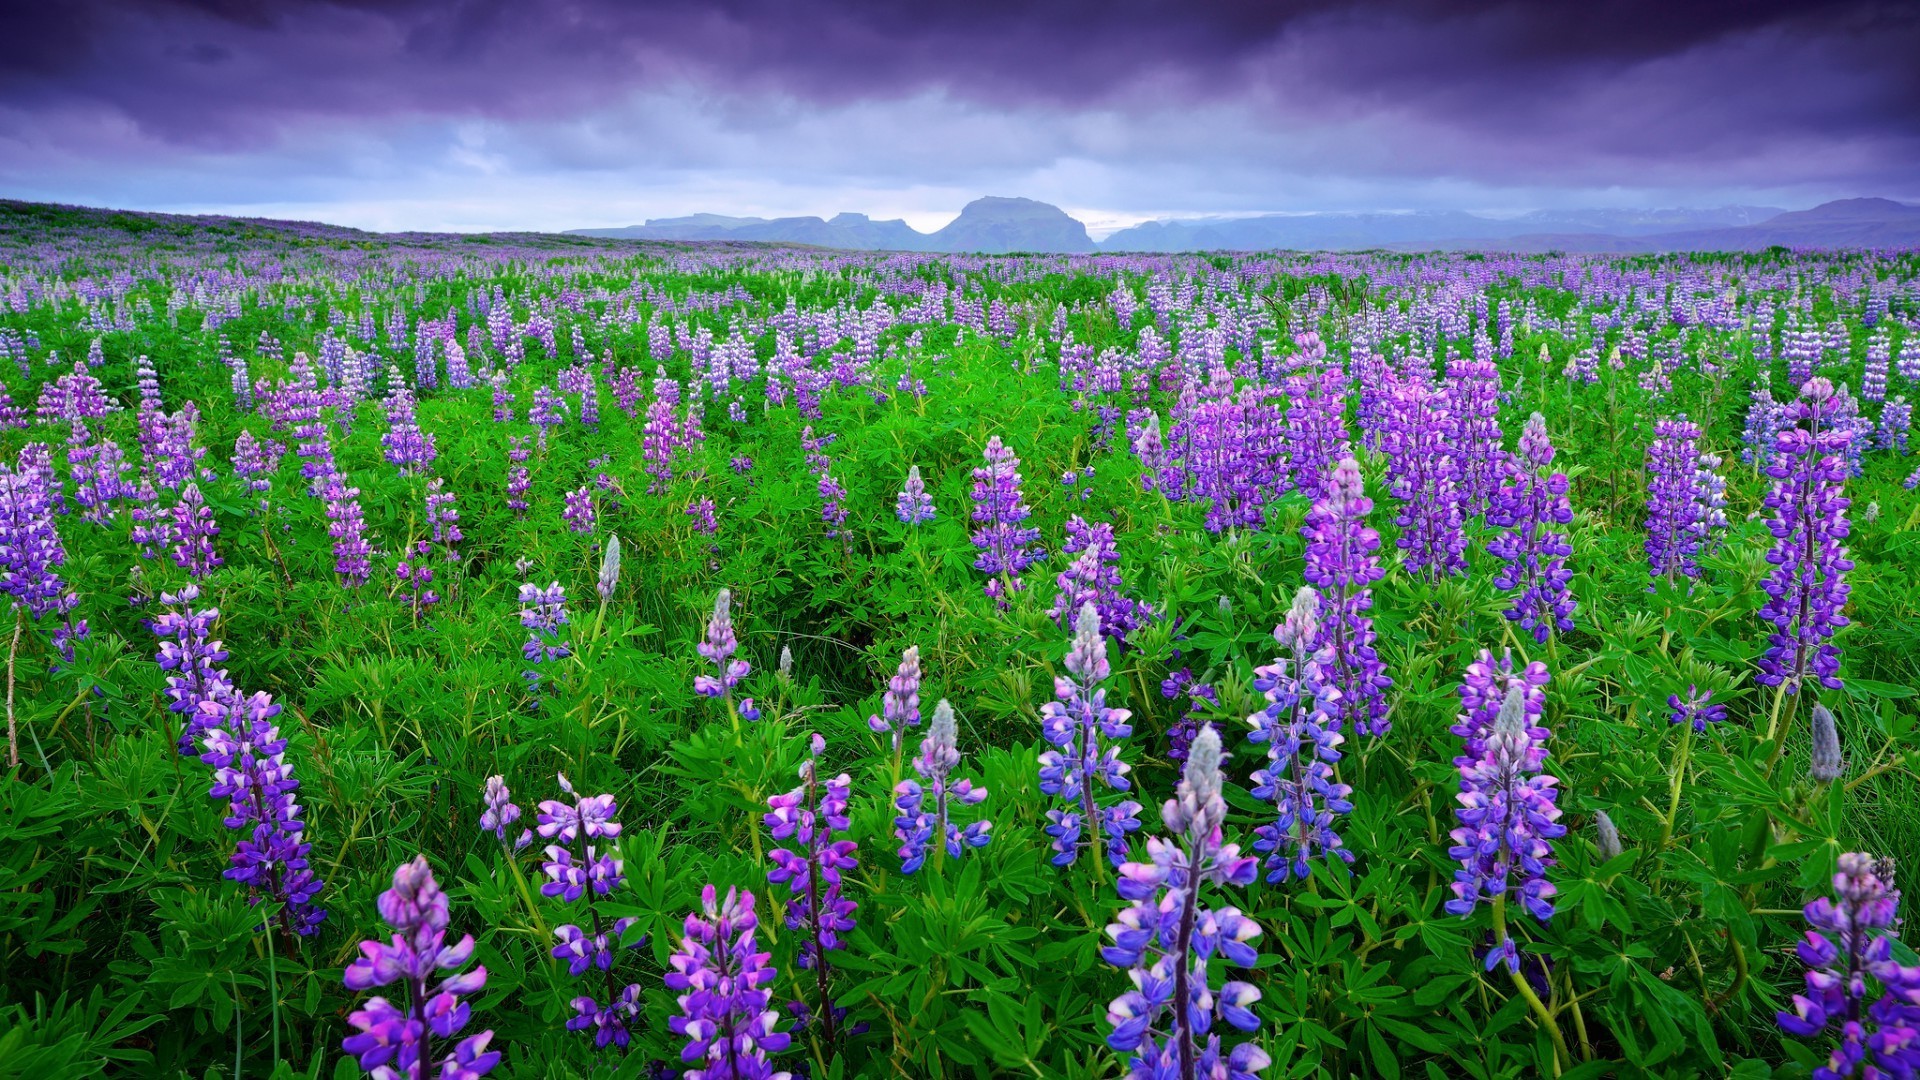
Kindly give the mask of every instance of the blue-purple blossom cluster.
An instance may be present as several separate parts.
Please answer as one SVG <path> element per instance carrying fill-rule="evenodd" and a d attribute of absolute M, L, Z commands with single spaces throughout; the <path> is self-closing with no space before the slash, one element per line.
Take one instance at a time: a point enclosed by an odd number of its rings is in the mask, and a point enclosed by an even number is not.
<path fill-rule="evenodd" d="M 1045 832 L 1051 839 L 1054 866 L 1073 865 L 1082 850 L 1102 846 L 1109 861 L 1119 867 L 1128 855 L 1127 835 L 1139 828 L 1140 803 L 1127 797 L 1102 804 L 1098 796 L 1100 788 L 1122 793 L 1132 791 L 1131 767 L 1121 756 L 1121 741 L 1131 736 L 1130 710 L 1108 707 L 1104 683 L 1111 673 L 1100 615 L 1091 599 L 1081 605 L 1064 665 L 1068 674 L 1055 679 L 1055 699 L 1041 707 L 1042 737 L 1053 747 L 1039 756 L 1039 786 L 1042 793 L 1061 800 L 1065 807 L 1048 809 Z"/>

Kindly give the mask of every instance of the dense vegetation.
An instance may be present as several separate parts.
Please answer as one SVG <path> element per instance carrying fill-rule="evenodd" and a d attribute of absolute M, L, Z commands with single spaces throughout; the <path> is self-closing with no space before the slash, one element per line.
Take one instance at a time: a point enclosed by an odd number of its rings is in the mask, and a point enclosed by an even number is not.
<path fill-rule="evenodd" d="M 1920 531 L 1904 399 L 1920 377 L 1920 258 L 1872 253 L 1659 258 L 1331 255 L 970 258 L 518 237 L 375 237 L 327 228 L 5 206 L 0 221 L 0 342 L 7 578 L 17 612 L 6 690 L 16 762 L 0 783 L 0 1075 L 357 1075 L 341 1042 L 370 1025 L 368 988 L 405 1011 L 409 994 L 356 945 L 406 931 L 405 949 L 473 936 L 485 987 L 455 986 L 503 1076 L 677 1075 L 686 1014 L 745 1025 L 796 1076 L 1105 1076 L 1182 1040 L 1170 1008 L 1128 1039 L 1127 970 L 1154 963 L 1125 921 L 1188 903 L 1166 861 L 1215 852 L 1191 914 L 1224 936 L 1204 1011 L 1235 1068 L 1277 1076 L 1806 1075 L 1842 1035 L 1786 1036 L 1774 1019 L 1803 990 L 1805 903 L 1830 894 L 1843 852 L 1900 858 L 1920 849 L 1915 737 Z M 770 1003 L 688 989 L 741 928 L 750 891 Z M 1801 566 L 1811 598 L 1774 612 L 1780 566 Z M 1842 882 L 1885 883 L 1890 864 L 1849 860 Z M 1914 1022 L 1897 1000 L 1865 1030 Z M 1485 815 L 1524 802 L 1507 831 Z"/>

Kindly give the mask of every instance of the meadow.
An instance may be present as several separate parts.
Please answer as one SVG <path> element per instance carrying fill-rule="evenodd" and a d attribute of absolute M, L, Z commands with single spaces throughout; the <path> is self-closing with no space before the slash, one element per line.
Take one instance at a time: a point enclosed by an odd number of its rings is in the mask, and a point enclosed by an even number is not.
<path fill-rule="evenodd" d="M 438 236 L 0 204 L 0 581 L 14 608 L 7 664 L 8 771 L 0 780 L 0 1077 L 157 1076 L 1221 1077 L 1909 1076 L 1920 1064 L 1920 959 L 1899 938 L 1897 883 L 1920 850 L 1920 504 L 1907 398 L 1920 389 L 1920 256 L 1897 251 L 1612 257 L 1361 253 L 969 257 L 520 235 Z"/>

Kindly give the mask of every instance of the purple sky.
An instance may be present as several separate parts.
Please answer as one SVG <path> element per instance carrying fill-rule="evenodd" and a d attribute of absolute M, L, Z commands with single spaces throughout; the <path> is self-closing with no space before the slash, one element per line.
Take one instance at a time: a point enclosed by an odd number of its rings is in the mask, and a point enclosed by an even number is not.
<path fill-rule="evenodd" d="M 1041 4 L 996 0 L 679 0 L 663 3 L 417 0 L 249 3 L 244 0 L 0 0 L 0 195 L 132 208 L 293 216 L 380 228 L 559 228 L 619 224 L 696 211 L 767 215 L 862 211 L 934 229 L 978 194 L 1024 195 L 1058 203 L 1098 228 L 1159 216 L 1295 210 L 1768 204 L 1795 207 L 1853 194 L 1920 200 L 1920 3 L 1592 0 L 1205 3 L 1114 0 Z"/>

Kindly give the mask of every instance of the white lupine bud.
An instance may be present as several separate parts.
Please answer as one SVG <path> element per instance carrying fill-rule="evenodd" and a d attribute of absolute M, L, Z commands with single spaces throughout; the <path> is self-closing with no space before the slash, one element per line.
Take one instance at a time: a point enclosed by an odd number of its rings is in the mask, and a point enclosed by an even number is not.
<path fill-rule="evenodd" d="M 1623 850 L 1622 840 L 1617 827 L 1605 810 L 1597 811 L 1595 823 L 1598 839 L 1598 851 L 1602 862 L 1608 861 L 1620 855 Z"/>
<path fill-rule="evenodd" d="M 1845 773 L 1845 766 L 1841 745 L 1834 716 L 1824 705 L 1816 703 L 1812 710 L 1811 733 L 1812 748 L 1809 774 L 1816 782 L 1831 783 Z"/>

